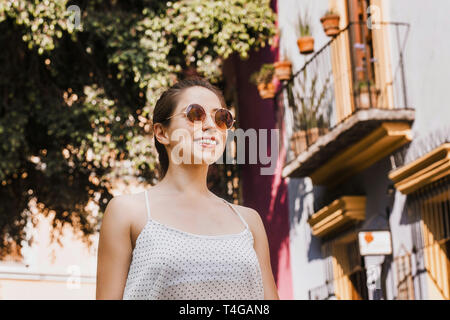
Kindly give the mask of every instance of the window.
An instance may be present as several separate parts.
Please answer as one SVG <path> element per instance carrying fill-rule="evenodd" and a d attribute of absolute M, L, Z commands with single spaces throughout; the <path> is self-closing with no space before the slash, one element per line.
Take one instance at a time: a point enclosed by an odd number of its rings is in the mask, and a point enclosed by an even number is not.
<path fill-rule="evenodd" d="M 440 179 L 419 189 L 408 196 L 408 202 L 407 206 L 410 214 L 418 218 L 420 223 L 420 232 L 414 232 L 413 237 L 418 251 L 423 251 L 424 263 L 427 277 L 428 295 L 428 299 L 450 299 L 450 212 L 450 176 L 448 175 Z"/>
<path fill-rule="evenodd" d="M 395 267 L 397 280 L 397 290 L 398 294 L 396 299 L 401 300 L 414 300 L 414 290 L 412 273 L 411 254 L 408 253 L 401 256 L 399 256 L 394 259 L 395 263 Z"/>
<path fill-rule="evenodd" d="M 363 258 L 359 254 L 358 239 L 354 239 L 348 242 L 332 242 L 333 269 L 334 277 L 334 286 L 336 297 L 341 300 L 367 300 L 368 298 L 367 281 Z"/>

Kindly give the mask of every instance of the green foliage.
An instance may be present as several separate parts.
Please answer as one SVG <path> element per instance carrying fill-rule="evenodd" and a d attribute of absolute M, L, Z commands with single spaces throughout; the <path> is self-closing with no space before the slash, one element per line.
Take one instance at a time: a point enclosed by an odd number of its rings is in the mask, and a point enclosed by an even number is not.
<path fill-rule="evenodd" d="M 291 83 L 288 87 L 288 98 L 290 107 L 293 108 L 295 130 L 306 130 L 312 128 L 326 128 L 330 126 L 329 121 L 331 117 L 332 107 L 332 76 L 331 71 L 322 79 L 318 70 L 312 69 L 304 68 L 297 77 L 298 88 L 295 91 Z"/>
<path fill-rule="evenodd" d="M 252 74 L 250 78 L 250 82 L 256 85 L 260 83 L 262 83 L 266 84 L 271 82 L 273 78 L 275 71 L 274 65 L 272 64 L 263 64 L 259 70 L 253 73 Z"/>
<path fill-rule="evenodd" d="M 55 231 L 66 221 L 83 232 L 85 242 L 90 243 L 89 236 L 98 230 L 98 222 L 111 196 L 110 191 L 117 178 L 126 182 L 127 177 L 138 177 L 152 184 L 157 181 L 158 173 L 155 169 L 157 155 L 151 136 L 152 109 L 161 92 L 183 75 L 183 71 L 192 66 L 217 85 L 222 81 L 222 62 L 235 53 L 245 60 L 251 51 L 272 43 L 272 38 L 275 34 L 275 15 L 269 7 L 269 0 L 238 0 L 208 1 L 204 0 L 158 1 L 148 0 L 110 1 L 94 0 L 73 2 L 65 0 L 18 0 L 12 1 L 0 0 L 0 109 L 0 251 L 5 255 L 14 243 L 20 244 L 24 237 L 23 229 L 29 216 L 29 203 L 34 200 L 44 213 L 52 213 Z M 81 13 L 81 26 L 72 25 L 73 15 L 67 8 L 72 4 L 78 5 Z M 98 208 L 100 215 L 94 216 L 88 204 Z"/>
<path fill-rule="evenodd" d="M 324 16 L 333 15 L 339 15 L 339 13 L 336 9 L 332 8 L 331 8 L 327 10 L 326 11 L 324 14 Z"/>
<path fill-rule="evenodd" d="M 354 88 L 360 90 L 367 90 L 369 86 L 369 84 L 371 88 L 375 89 L 375 84 L 373 80 L 369 80 L 369 79 L 367 80 L 361 80 L 355 81 Z"/>

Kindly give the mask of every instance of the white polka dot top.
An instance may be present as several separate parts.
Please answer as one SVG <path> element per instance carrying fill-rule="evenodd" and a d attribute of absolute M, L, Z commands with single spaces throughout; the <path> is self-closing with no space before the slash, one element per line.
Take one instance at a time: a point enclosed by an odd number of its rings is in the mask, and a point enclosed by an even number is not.
<path fill-rule="evenodd" d="M 147 194 L 145 190 L 146 205 L 148 218 L 147 223 L 137 238 L 130 265 L 123 296 L 123 300 L 212 300 L 237 299 L 264 300 L 264 292 L 261 271 L 258 259 L 253 246 L 254 240 L 252 233 L 247 223 L 233 206 L 223 199 L 238 215 L 246 227 L 241 233 L 222 235 L 207 235 L 193 234 L 170 227 L 151 219 Z"/>

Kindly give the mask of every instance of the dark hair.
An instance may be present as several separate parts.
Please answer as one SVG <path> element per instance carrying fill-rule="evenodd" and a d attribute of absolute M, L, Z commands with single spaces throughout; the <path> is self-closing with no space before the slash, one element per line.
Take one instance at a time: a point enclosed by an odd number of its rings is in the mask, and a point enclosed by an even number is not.
<path fill-rule="evenodd" d="M 225 100 L 221 90 L 204 78 L 198 77 L 193 77 L 185 79 L 179 81 L 162 93 L 155 106 L 152 120 L 153 124 L 157 123 L 161 123 L 166 126 L 170 123 L 170 119 L 166 119 L 171 116 L 177 104 L 179 97 L 184 90 L 194 86 L 198 86 L 206 88 L 210 90 L 216 94 L 224 108 L 226 107 Z M 159 143 L 154 135 L 154 141 L 156 149 L 157 149 L 161 175 L 160 180 L 164 177 L 168 169 L 169 164 L 169 160 L 166 148 L 163 144 Z"/>

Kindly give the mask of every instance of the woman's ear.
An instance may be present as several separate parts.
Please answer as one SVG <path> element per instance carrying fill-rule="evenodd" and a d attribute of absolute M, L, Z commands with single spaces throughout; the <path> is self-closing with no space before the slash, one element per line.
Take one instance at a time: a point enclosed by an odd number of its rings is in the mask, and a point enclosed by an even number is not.
<path fill-rule="evenodd" d="M 155 137 L 159 143 L 163 144 L 164 145 L 168 145 L 170 142 L 166 128 L 160 123 L 155 123 L 153 126 L 153 130 Z"/>

